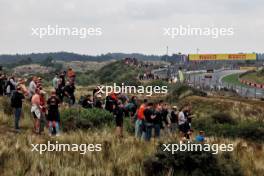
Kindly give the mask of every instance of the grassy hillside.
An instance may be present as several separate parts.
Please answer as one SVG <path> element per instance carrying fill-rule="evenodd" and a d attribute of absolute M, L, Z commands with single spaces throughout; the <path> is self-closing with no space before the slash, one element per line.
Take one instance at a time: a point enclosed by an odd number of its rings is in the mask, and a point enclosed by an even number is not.
<path fill-rule="evenodd" d="M 48 137 L 46 130 L 44 135 L 38 136 L 32 134 L 32 123 L 29 110 L 29 105 L 25 104 L 24 117 L 21 122 L 22 130 L 20 134 L 15 133 L 12 128 L 13 124 L 13 119 L 8 108 L 3 107 L 6 101 L 1 98 L 0 101 L 1 106 L 0 113 L 0 172 L 2 176 L 17 175 L 99 175 L 148 175 L 156 168 L 161 164 L 161 166 L 169 166 L 168 170 L 164 169 L 164 175 L 184 175 L 184 171 L 180 174 L 168 162 L 175 160 L 172 158 L 164 160 L 162 157 L 174 157 L 158 153 L 159 145 L 163 143 L 178 142 L 178 136 L 169 136 L 163 133 L 161 139 L 148 143 L 136 140 L 125 128 L 125 135 L 123 139 L 116 139 L 114 133 L 114 127 L 111 125 L 93 129 L 88 128 L 65 132 L 60 137 L 52 138 Z M 186 102 L 191 102 L 196 116 L 193 122 L 196 135 L 201 126 L 201 122 L 209 122 L 205 124 L 208 129 L 205 129 L 209 143 L 224 144 L 234 143 L 234 151 L 229 153 L 229 159 L 224 159 L 222 154 L 213 156 L 213 159 L 218 161 L 218 165 L 208 165 L 209 169 L 216 167 L 224 168 L 229 167 L 233 169 L 222 173 L 230 173 L 234 168 L 241 169 L 241 172 L 245 175 L 261 176 L 264 171 L 264 152 L 263 143 L 253 138 L 244 138 L 243 133 L 235 133 L 241 129 L 235 127 L 233 132 L 226 133 L 222 136 L 221 132 L 226 128 L 209 128 L 207 124 L 222 126 L 230 125 L 237 126 L 243 122 L 256 122 L 263 124 L 264 102 L 240 99 L 228 98 L 190 96 L 179 102 L 174 102 L 180 106 Z M 77 152 L 46 152 L 41 155 L 37 152 L 31 152 L 31 144 L 42 143 L 47 144 L 48 141 L 61 143 L 92 144 L 97 143 L 102 144 L 102 152 L 87 153 L 83 156 Z M 214 117 L 215 113 L 223 113 L 229 114 L 236 123 L 231 125 L 228 120 Z M 69 114 L 79 112 L 66 112 L 63 107 L 61 111 L 65 112 L 62 118 L 71 116 Z M 185 158 L 179 162 L 185 163 L 186 156 L 178 155 L 177 156 Z M 263 137 L 263 128 L 262 128 L 258 137 Z M 200 161 L 196 160 L 194 167 L 198 166 Z M 198 156 L 194 153 L 193 157 Z M 178 162 L 177 160 L 172 162 Z"/>

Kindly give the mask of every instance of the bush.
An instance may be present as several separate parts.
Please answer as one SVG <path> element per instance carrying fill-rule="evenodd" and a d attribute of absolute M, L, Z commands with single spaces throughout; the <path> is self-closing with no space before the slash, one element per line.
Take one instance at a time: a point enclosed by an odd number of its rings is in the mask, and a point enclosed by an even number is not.
<path fill-rule="evenodd" d="M 148 176 L 157 175 L 183 175 L 212 176 L 238 176 L 242 175 L 242 171 L 240 166 L 237 161 L 233 159 L 229 153 L 226 153 L 215 155 L 209 152 L 192 151 L 184 152 L 178 151 L 172 155 L 172 153 L 163 151 L 161 146 L 159 146 L 158 150 L 155 155 L 148 158 L 143 162 L 145 174 Z M 171 142 L 174 143 L 176 142 Z"/>
<path fill-rule="evenodd" d="M 135 126 L 131 125 L 131 119 L 130 121 L 129 117 L 125 118 L 124 119 L 124 128 L 129 134 L 134 135 L 135 131 Z"/>
<path fill-rule="evenodd" d="M 64 131 L 68 131 L 72 130 L 81 129 L 102 128 L 106 125 L 111 125 L 114 120 L 113 115 L 109 112 L 105 110 L 96 108 L 88 109 L 79 108 L 73 107 L 75 108 L 70 108 L 65 110 L 61 112 L 61 118 Z"/>
<path fill-rule="evenodd" d="M 250 121 L 236 122 L 236 125 L 228 123 L 215 123 L 214 119 L 206 118 L 200 118 L 198 119 L 193 119 L 192 125 L 194 129 L 201 130 L 205 131 L 206 135 L 209 136 L 216 136 L 234 138 L 238 137 L 257 142 L 263 142 L 264 140 L 264 124 L 256 121 Z"/>
<path fill-rule="evenodd" d="M 213 114 L 212 117 L 214 121 L 214 122 L 222 124 L 226 124 L 225 123 L 234 125 L 235 123 L 236 125 L 236 122 L 232 116 L 228 113 L 222 112 L 218 112 L 220 113 Z"/>
<path fill-rule="evenodd" d="M 187 85 L 181 84 L 177 84 L 175 88 L 173 89 L 172 90 L 167 97 L 167 100 L 170 102 L 174 102 L 178 100 L 182 99 L 186 97 L 194 95 L 200 96 L 204 96 L 208 95 L 206 93 L 199 90 L 191 87 Z"/>
<path fill-rule="evenodd" d="M 1 99 L 1 103 L 0 104 L 1 104 L 1 108 L 2 108 L 4 113 L 7 115 L 12 115 L 13 113 L 13 108 L 11 106 L 11 102 L 10 98 L 6 97 L 4 97 Z"/>

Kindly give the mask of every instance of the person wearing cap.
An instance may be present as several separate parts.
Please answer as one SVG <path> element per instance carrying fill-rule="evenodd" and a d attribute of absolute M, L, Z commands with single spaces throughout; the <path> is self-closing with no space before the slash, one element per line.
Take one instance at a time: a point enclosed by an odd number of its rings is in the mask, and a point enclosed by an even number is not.
<path fill-rule="evenodd" d="M 59 108 L 60 101 L 58 97 L 56 95 L 56 91 L 52 91 L 50 96 L 47 101 L 48 109 L 48 117 L 47 115 L 48 124 L 49 134 L 50 136 L 54 134 L 54 135 L 58 136 L 59 134 L 59 125 L 60 121 Z"/>
<path fill-rule="evenodd" d="M 19 86 L 17 86 L 16 90 L 13 94 L 11 98 L 11 104 L 12 108 L 14 108 L 15 125 L 15 129 L 18 133 L 20 130 L 19 123 L 21 115 L 22 109 L 23 99 L 25 99 L 25 98 L 21 90 L 21 87 Z"/>

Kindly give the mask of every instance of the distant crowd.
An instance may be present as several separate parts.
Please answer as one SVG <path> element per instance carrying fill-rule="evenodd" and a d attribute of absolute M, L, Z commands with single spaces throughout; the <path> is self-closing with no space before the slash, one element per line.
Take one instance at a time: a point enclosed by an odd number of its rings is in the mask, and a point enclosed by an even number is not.
<path fill-rule="evenodd" d="M 27 87 L 26 84 L 27 80 L 13 76 L 7 78 L 4 74 L 0 76 L 0 95 L 10 97 L 11 106 L 14 110 L 15 128 L 16 132 L 20 132 L 20 127 L 19 123 L 23 107 L 23 101 L 31 101 L 31 112 L 34 126 L 33 131 L 37 134 L 41 134 L 44 130 L 45 126 L 47 126 L 50 136 L 54 135 L 59 136 L 60 134 L 60 115 L 59 108 L 61 104 L 69 108 L 78 104 L 83 108 L 89 109 L 92 108 L 99 108 L 104 109 L 112 113 L 115 119 L 116 129 L 116 135 L 119 137 L 123 137 L 123 122 L 125 117 L 130 117 L 130 123 L 135 129 L 135 137 L 149 142 L 153 138 L 159 138 L 162 132 L 168 135 L 179 135 L 180 139 L 186 140 L 190 140 L 193 131 L 191 127 L 192 119 L 194 117 L 191 104 L 186 104 L 179 108 L 176 106 L 170 106 L 162 100 L 157 103 L 153 103 L 146 99 L 140 101 L 137 96 L 128 97 L 126 94 L 116 94 L 114 91 L 105 97 L 99 92 L 100 84 L 95 88 L 92 93 L 81 97 L 78 102 L 76 102 L 75 93 L 75 83 L 76 73 L 70 68 L 66 71 L 64 71 L 55 75 L 52 81 L 52 85 L 53 89 L 48 97 L 47 94 L 43 89 L 43 83 L 40 77 L 33 76 Z M 202 142 L 204 141 L 204 132 L 200 130 L 200 134 L 196 138 L 197 141 Z"/>

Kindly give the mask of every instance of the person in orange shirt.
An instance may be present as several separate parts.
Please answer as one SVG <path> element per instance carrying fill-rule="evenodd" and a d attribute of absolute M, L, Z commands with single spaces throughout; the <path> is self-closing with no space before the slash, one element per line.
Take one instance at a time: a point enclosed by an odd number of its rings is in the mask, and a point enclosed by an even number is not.
<path fill-rule="evenodd" d="M 136 118 L 137 117 L 135 125 L 135 137 L 141 139 L 143 135 L 144 130 L 143 132 L 144 115 L 144 112 L 146 108 L 147 104 L 147 99 L 145 99 L 144 102 L 139 108 L 137 112 Z"/>
<path fill-rule="evenodd" d="M 69 82 L 74 83 L 75 81 L 75 77 L 76 77 L 75 73 L 72 68 L 69 68 L 67 74 L 67 75 Z"/>

